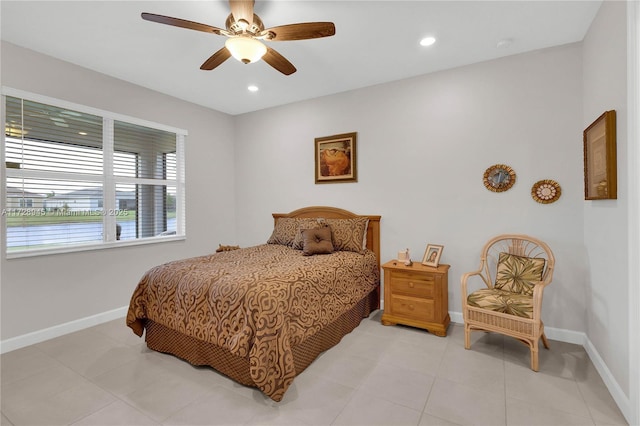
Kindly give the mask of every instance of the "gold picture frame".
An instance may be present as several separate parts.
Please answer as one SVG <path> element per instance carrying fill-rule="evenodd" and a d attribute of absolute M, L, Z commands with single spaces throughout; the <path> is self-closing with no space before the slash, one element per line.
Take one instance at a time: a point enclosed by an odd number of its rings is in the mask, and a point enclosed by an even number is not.
<path fill-rule="evenodd" d="M 616 147 L 616 110 L 605 111 L 605 112 L 583 131 L 584 163 L 584 182 L 585 200 L 617 199 L 617 170 Z"/>
<path fill-rule="evenodd" d="M 439 263 L 442 253 L 444 246 L 440 245 L 428 244 L 427 246 L 421 263 L 426 266 L 437 267 Z"/>
<path fill-rule="evenodd" d="M 323 137 L 315 138 L 315 183 L 334 183 L 357 182 L 357 172 L 356 151 L 357 133 L 355 132 Z"/>

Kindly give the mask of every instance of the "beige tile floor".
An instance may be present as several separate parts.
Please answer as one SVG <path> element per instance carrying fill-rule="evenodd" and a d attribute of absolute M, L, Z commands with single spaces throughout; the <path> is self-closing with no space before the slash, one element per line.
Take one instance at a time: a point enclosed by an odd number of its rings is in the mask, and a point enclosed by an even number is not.
<path fill-rule="evenodd" d="M 400 326 L 385 327 L 380 324 L 380 314 L 377 310 L 334 348 L 323 354 L 295 380 L 282 402 L 275 403 L 256 390 L 239 385 L 208 368 L 196 368 L 174 357 L 150 351 L 124 324 L 124 318 L 2 355 L 1 360 L 1 389 L 2 425 L 374 425 L 614 425 L 627 424 L 582 347 L 551 340 L 551 350 L 541 350 L 539 374 L 530 371 L 528 349 L 519 342 L 497 335 L 482 333 L 472 333 L 472 350 L 463 349 L 463 326 L 451 324 L 447 338 L 437 337 L 421 330 Z"/>

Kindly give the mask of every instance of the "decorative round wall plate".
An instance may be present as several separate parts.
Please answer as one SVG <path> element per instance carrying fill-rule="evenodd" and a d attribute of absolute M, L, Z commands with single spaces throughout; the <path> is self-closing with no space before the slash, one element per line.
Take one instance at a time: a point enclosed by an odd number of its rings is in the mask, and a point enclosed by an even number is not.
<path fill-rule="evenodd" d="M 488 168 L 485 172 L 483 178 L 483 183 L 488 190 L 495 192 L 502 192 L 508 190 L 514 185 L 516 178 L 515 171 L 509 166 L 502 164 L 497 164 Z"/>
<path fill-rule="evenodd" d="M 556 181 L 552 180 L 545 179 L 537 182 L 532 186 L 531 193 L 532 197 L 536 202 L 544 204 L 552 203 L 556 201 L 560 198 L 561 192 L 561 187 Z"/>

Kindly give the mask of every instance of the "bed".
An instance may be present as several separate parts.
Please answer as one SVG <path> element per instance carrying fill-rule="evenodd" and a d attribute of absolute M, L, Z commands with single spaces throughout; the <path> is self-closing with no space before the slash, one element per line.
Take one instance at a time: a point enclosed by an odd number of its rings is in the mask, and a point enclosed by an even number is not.
<path fill-rule="evenodd" d="M 317 206 L 299 209 L 286 214 L 274 213 L 274 230 L 266 244 L 170 262 L 150 269 L 142 277 L 132 295 L 126 320 L 128 326 L 139 336 L 145 335 L 147 346 L 153 350 L 174 355 L 198 366 L 210 366 L 241 384 L 258 388 L 273 401 L 280 401 L 295 378 L 323 352 L 335 345 L 380 305 L 380 216 L 360 215 L 338 208 Z"/>

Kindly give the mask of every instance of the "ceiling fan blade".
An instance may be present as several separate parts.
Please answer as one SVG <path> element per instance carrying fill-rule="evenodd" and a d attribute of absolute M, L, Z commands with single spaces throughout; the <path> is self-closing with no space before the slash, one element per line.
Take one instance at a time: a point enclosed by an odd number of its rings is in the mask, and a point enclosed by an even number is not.
<path fill-rule="evenodd" d="M 158 23 L 190 29 L 205 32 L 221 35 L 221 29 L 216 27 L 182 19 L 149 13 L 142 13 L 141 17 L 145 20 Z"/>
<path fill-rule="evenodd" d="M 211 70 L 215 68 L 231 57 L 231 53 L 224 47 L 216 52 L 203 63 L 200 68 L 202 70 Z"/>
<path fill-rule="evenodd" d="M 286 75 L 290 75 L 296 72 L 296 68 L 285 58 L 279 53 L 273 49 L 267 46 L 267 50 L 266 54 L 262 58 L 263 60 L 277 70 Z"/>
<path fill-rule="evenodd" d="M 267 37 L 268 40 L 275 41 L 301 40 L 319 38 L 331 36 L 335 35 L 335 25 L 331 22 L 310 22 L 308 23 L 301 23 L 278 26 L 266 29 L 263 33 L 270 33 L 274 35 L 271 38 Z"/>
<path fill-rule="evenodd" d="M 238 23 L 242 20 L 246 21 L 249 27 L 253 23 L 254 9 L 254 0 L 229 0 L 230 9 L 234 19 Z"/>

